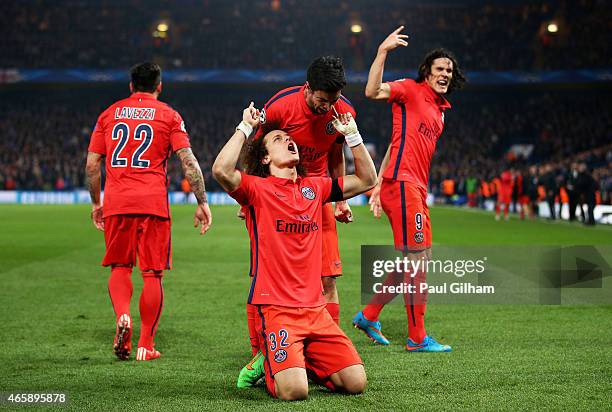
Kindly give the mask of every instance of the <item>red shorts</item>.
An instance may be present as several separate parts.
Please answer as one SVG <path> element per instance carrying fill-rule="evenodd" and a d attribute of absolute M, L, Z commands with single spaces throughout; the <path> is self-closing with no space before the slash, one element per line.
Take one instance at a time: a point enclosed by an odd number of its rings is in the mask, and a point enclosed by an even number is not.
<path fill-rule="evenodd" d="M 521 195 L 519 199 L 520 204 L 523 205 L 529 205 L 530 203 L 530 199 L 528 195 Z"/>
<path fill-rule="evenodd" d="M 322 245 L 322 272 L 320 276 L 325 277 L 333 276 L 333 277 L 342 275 L 342 264 L 340 258 L 338 243 L 338 238 L 336 226 L 336 222 L 333 208 L 331 203 L 328 203 L 323 206 L 322 213 L 322 236 L 323 240 Z"/>
<path fill-rule="evenodd" d="M 383 209 L 387 215 L 391 224 L 396 249 L 406 252 L 423 250 L 431 247 L 432 239 L 429 211 L 426 201 L 427 197 L 427 190 L 409 182 L 384 179 L 381 187 L 380 198 Z"/>
<path fill-rule="evenodd" d="M 104 233 L 106 245 L 106 253 L 102 262 L 103 267 L 118 264 L 135 266 L 137 260 L 140 271 L 161 271 L 171 268 L 171 219 L 150 215 L 113 215 L 104 218 Z"/>
<path fill-rule="evenodd" d="M 260 347 L 265 357 L 264 364 L 266 375 L 266 384 L 269 392 L 274 396 L 274 375 L 283 370 L 294 367 L 305 368 L 311 375 L 323 381 L 333 374 L 347 367 L 363 363 L 352 343 L 330 316 L 324 305 L 312 308 L 294 308 L 272 305 L 259 305 L 257 308 L 259 316 L 257 330 L 260 342 Z"/>

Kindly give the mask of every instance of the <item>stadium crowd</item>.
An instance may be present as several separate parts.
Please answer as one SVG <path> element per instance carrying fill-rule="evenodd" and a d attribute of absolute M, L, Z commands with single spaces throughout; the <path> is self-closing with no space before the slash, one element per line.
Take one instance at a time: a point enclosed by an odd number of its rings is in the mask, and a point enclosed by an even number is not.
<path fill-rule="evenodd" d="M 339 54 L 351 70 L 367 69 L 379 42 L 400 23 L 411 37 L 409 47 L 388 61 L 388 69 L 415 68 L 428 50 L 442 45 L 454 51 L 468 71 L 607 68 L 612 66 L 612 55 L 600 52 L 608 47 L 608 36 L 602 34 L 611 30 L 612 8 L 607 0 L 596 0 L 531 2 L 524 0 L 483 2 L 468 0 L 458 2 L 434 3 L 424 1 L 378 0 L 374 8 L 369 0 L 336 1 L 310 0 L 307 8 L 300 0 L 240 0 L 229 2 L 206 0 L 184 0 L 178 6 L 172 2 L 160 0 L 107 1 L 103 2 L 25 0 L 1 3 L 0 24 L 8 28 L 0 39 L 3 54 L 0 68 L 128 68 L 136 61 L 154 58 L 165 68 L 213 68 L 292 69 L 306 67 L 314 55 Z M 303 22 L 322 22 L 308 25 Z"/>
<path fill-rule="evenodd" d="M 511 170 L 525 182 L 537 178 L 536 199 L 550 199 L 549 192 L 560 201 L 566 198 L 573 166 L 586 170 L 594 179 L 598 202 L 610 204 L 612 189 L 612 133 L 607 126 L 612 123 L 612 115 L 604 110 L 606 93 L 595 90 L 552 91 L 508 93 L 499 100 L 499 92 L 469 91 L 450 96 L 453 106 L 446 116 L 446 129 L 439 141 L 432 165 L 430 190 L 441 198 L 462 198 L 474 205 L 482 205 L 482 201 L 495 196 L 496 180 L 502 171 Z M 0 189 L 66 190 L 85 186 L 84 165 L 89 137 L 97 116 L 109 103 L 126 95 L 122 85 L 108 87 L 97 85 L 91 88 L 15 90 L 3 93 L 0 103 Z M 212 163 L 222 144 L 233 131 L 242 108 L 252 98 L 260 107 L 275 90 L 257 88 L 226 91 L 218 86 L 214 91 L 200 85 L 171 89 L 161 97 L 182 113 L 191 137 L 194 150 L 201 164 L 209 191 L 219 189 L 210 174 Z M 372 144 L 375 161 L 381 162 L 391 131 L 391 116 L 387 106 L 365 101 L 360 90 L 348 90 L 346 94 L 356 107 L 358 124 L 366 140 Z M 169 185 L 172 190 L 181 190 L 182 172 L 175 158 L 168 166 Z M 510 150 L 515 145 L 532 148 L 529 158 Z M 519 191 L 517 182 L 517 196 L 529 190 Z"/>

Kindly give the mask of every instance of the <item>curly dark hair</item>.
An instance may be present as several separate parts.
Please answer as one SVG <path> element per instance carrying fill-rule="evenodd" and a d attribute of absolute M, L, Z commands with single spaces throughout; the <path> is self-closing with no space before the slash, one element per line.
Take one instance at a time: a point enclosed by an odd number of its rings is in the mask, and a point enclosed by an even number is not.
<path fill-rule="evenodd" d="M 330 93 L 335 93 L 343 89 L 347 84 L 342 60 L 338 57 L 332 56 L 322 56 L 315 59 L 308 68 L 307 73 L 307 80 L 311 90 L 316 91 L 318 90 Z"/>
<path fill-rule="evenodd" d="M 418 77 L 416 81 L 418 83 L 424 82 L 426 78 L 431 72 L 431 67 L 435 59 L 442 58 L 446 58 L 450 59 L 453 65 L 453 74 L 446 94 L 450 94 L 454 90 L 462 89 L 467 80 L 460 69 L 456 59 L 453 53 L 443 48 L 439 48 L 431 51 L 427 54 L 418 69 Z"/>
<path fill-rule="evenodd" d="M 262 161 L 264 157 L 268 154 L 265 144 L 265 136 L 257 139 L 251 139 L 247 144 L 245 152 L 243 154 L 243 163 L 245 166 L 245 171 L 247 174 L 265 178 L 270 176 L 270 168 L 269 164 L 263 164 Z M 306 169 L 300 161 L 296 167 L 297 172 L 300 177 L 306 177 Z"/>

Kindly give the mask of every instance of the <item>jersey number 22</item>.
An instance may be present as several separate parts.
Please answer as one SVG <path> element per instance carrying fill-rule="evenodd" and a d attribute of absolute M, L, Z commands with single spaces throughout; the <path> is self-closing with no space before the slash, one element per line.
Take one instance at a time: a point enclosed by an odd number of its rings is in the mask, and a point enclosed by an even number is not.
<path fill-rule="evenodd" d="M 151 145 L 153 138 L 153 129 L 149 124 L 141 123 L 134 129 L 134 140 L 142 140 L 142 142 L 132 155 L 131 162 L 131 166 L 135 168 L 148 168 L 151 161 L 142 159 L 141 157 Z M 128 141 L 130 132 L 129 127 L 126 123 L 117 123 L 112 130 L 112 140 L 119 140 L 119 142 L 113 151 L 111 159 L 111 167 L 126 167 L 128 163 L 128 159 L 121 157 L 121 153 Z"/>

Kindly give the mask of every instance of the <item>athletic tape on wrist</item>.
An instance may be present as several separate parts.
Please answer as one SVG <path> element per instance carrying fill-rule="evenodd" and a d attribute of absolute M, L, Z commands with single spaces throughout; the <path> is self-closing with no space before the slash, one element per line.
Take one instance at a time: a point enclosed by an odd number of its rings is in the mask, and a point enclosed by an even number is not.
<path fill-rule="evenodd" d="M 253 131 L 253 127 L 244 121 L 241 121 L 236 128 L 236 130 L 240 130 L 245 134 L 246 138 L 249 138 Z"/>
<path fill-rule="evenodd" d="M 357 146 L 363 142 L 363 140 L 359 132 L 353 134 L 345 136 L 345 140 L 347 144 L 350 148 Z"/>

